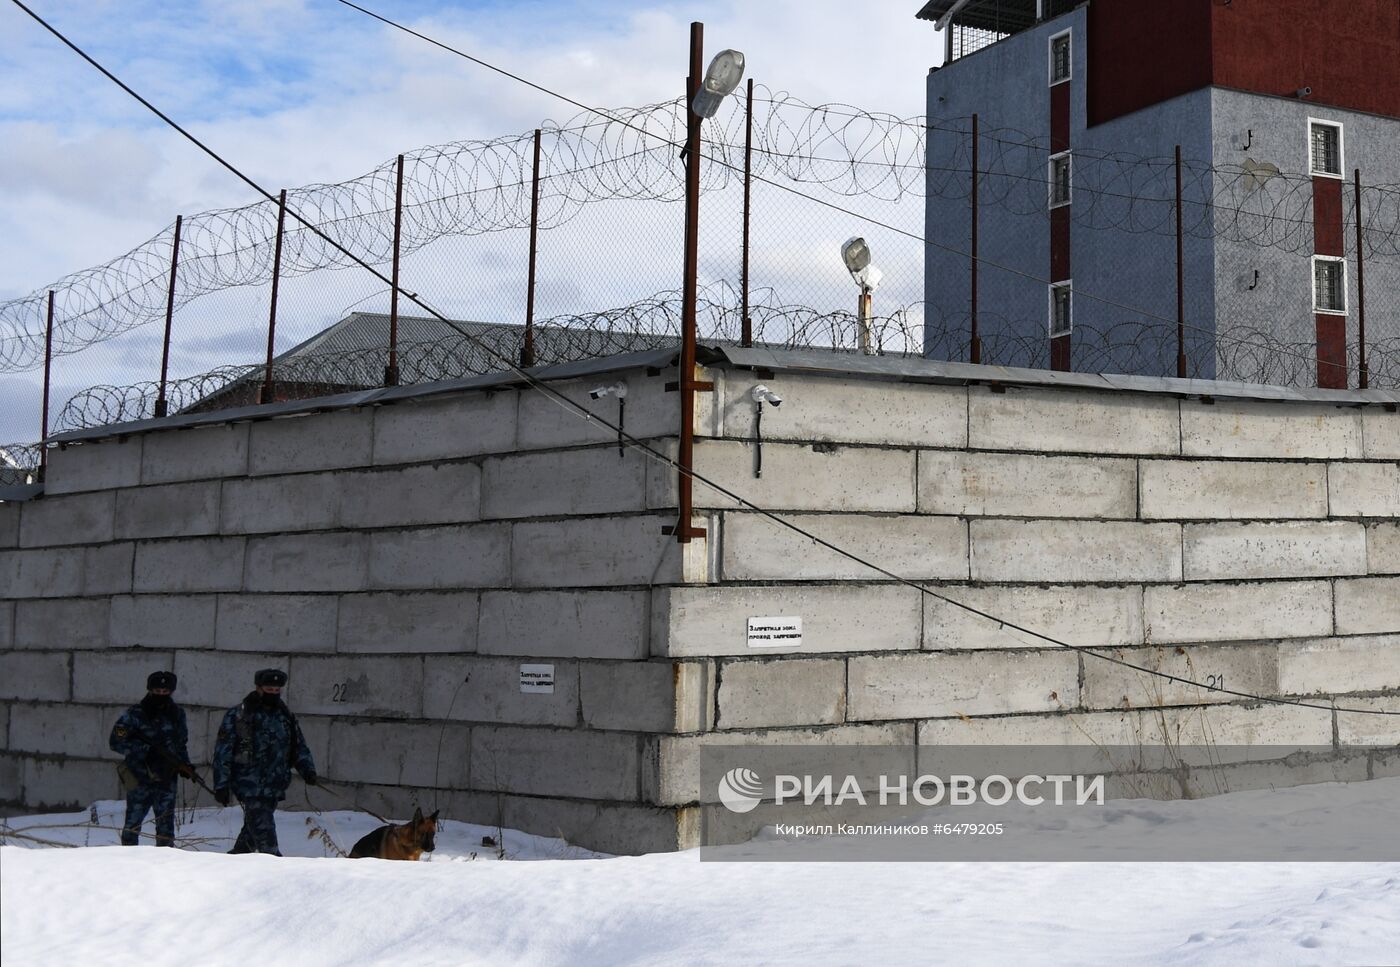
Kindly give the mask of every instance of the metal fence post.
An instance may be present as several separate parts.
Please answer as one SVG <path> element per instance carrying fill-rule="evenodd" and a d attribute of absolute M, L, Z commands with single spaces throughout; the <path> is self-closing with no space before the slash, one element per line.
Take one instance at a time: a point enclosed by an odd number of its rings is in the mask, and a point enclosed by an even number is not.
<path fill-rule="evenodd" d="M 535 128 L 533 146 L 532 185 L 525 329 L 520 356 L 521 366 L 527 368 L 535 365 L 534 324 L 537 254 L 537 239 L 539 216 L 539 193 L 541 146 L 541 130 Z"/>
<path fill-rule="evenodd" d="M 1356 240 L 1357 286 L 1358 316 L 1359 365 L 1359 389 L 1367 389 L 1369 381 L 1366 351 L 1364 266 L 1362 198 L 1360 172 L 1358 167 L 1354 172 Z"/>
<path fill-rule="evenodd" d="M 395 386 L 399 384 L 399 371 L 397 349 L 400 284 L 400 269 L 404 157 L 401 153 L 397 158 L 395 206 L 391 279 L 390 323 L 389 336 L 388 359 L 384 376 L 384 386 Z"/>
<path fill-rule="evenodd" d="M 47 447 L 45 443 L 48 437 L 51 376 L 52 342 L 54 319 L 54 306 L 55 294 L 53 290 L 48 290 L 44 366 L 40 446 L 40 466 L 41 476 L 46 468 L 47 460 Z"/>
<path fill-rule="evenodd" d="M 164 333 L 162 351 L 162 358 L 158 394 L 153 409 L 153 415 L 158 418 L 166 416 L 168 409 L 166 390 L 171 339 L 182 223 L 182 215 L 177 215 L 174 231 Z"/>
<path fill-rule="evenodd" d="M 1182 166 L 1181 147 L 1178 143 L 1175 149 L 1176 249 L 1177 350 L 1177 376 L 1184 379 L 1187 375 L 1187 361 L 1184 345 L 1185 318 L 1184 303 L 1184 259 Z"/>
<path fill-rule="evenodd" d="M 282 189 L 279 196 L 277 227 L 274 255 L 265 373 L 265 377 L 259 396 L 259 403 L 268 403 L 274 401 L 273 374 L 273 358 L 281 257 L 283 245 L 286 194 L 286 190 Z"/>
<path fill-rule="evenodd" d="M 745 117 L 746 121 L 743 192 L 743 235 L 742 242 L 741 301 L 741 347 L 752 347 L 752 324 L 749 309 L 750 281 L 750 231 L 751 209 L 751 177 L 753 98 L 754 83 L 751 77 L 747 82 Z"/>
<path fill-rule="evenodd" d="M 981 363 L 981 345 L 978 314 L 979 223 L 979 148 L 980 140 L 979 115 L 975 112 L 972 117 L 971 202 L 971 263 L 970 296 L 971 302 L 970 361 L 975 364 Z"/>

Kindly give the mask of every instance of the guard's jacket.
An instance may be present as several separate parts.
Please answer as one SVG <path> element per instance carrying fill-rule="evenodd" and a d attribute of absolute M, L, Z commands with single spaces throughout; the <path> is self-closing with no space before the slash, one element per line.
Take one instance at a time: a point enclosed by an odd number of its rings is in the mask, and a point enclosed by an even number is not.
<path fill-rule="evenodd" d="M 172 701 L 164 703 L 151 702 L 147 700 L 131 706 L 119 717 L 109 737 L 109 747 L 123 756 L 124 764 L 139 784 L 149 786 L 172 787 L 181 765 L 189 765 L 186 716 L 182 709 Z"/>
<path fill-rule="evenodd" d="M 239 800 L 268 799 L 279 801 L 284 798 L 293 767 L 304 778 L 316 774 L 311 754 L 295 716 L 279 698 L 270 703 L 263 700 L 268 697 L 255 691 L 226 713 L 219 728 L 213 762 L 214 786 L 216 790 L 229 788 Z"/>

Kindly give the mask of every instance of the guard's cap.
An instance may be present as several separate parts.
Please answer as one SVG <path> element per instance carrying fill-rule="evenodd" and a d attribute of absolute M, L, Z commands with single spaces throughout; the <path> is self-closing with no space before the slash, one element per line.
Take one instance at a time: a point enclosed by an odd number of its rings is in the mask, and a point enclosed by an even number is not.
<path fill-rule="evenodd" d="M 255 686 L 265 686 L 284 687 L 289 679 L 287 673 L 279 669 L 263 669 L 255 672 L 254 681 Z"/>
<path fill-rule="evenodd" d="M 146 686 L 148 690 L 161 689 L 165 689 L 173 691 L 176 687 L 177 677 L 173 672 L 165 671 L 158 671 L 150 674 L 147 679 Z"/>

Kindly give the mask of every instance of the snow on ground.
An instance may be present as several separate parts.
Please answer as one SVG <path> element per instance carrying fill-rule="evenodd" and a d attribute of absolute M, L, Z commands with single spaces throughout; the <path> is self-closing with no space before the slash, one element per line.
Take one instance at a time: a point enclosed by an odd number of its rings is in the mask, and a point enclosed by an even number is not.
<path fill-rule="evenodd" d="M 538 964 L 542 965 L 1055 963 L 1096 964 L 1383 964 L 1400 962 L 1400 863 L 1324 863 L 701 862 L 697 852 L 609 858 L 553 840 L 506 831 L 503 862 L 480 841 L 497 830 L 447 821 L 430 862 L 406 863 L 332 858 L 320 830 L 343 849 L 378 824 L 371 816 L 346 813 L 279 813 L 279 834 L 288 858 L 222 855 L 239 823 L 238 810 L 201 809 L 185 816 L 178 834 L 189 850 L 115 847 L 115 830 L 88 828 L 90 812 L 9 819 L 9 828 L 89 848 L 64 849 L 12 838 L 0 850 L 0 940 L 5 965 L 141 964 L 318 965 Z M 1071 832 L 1088 846 L 1141 831 L 1122 819 L 1149 816 L 1152 825 L 1205 824 L 1244 831 L 1260 824 L 1259 793 L 1240 793 L 1193 802 L 1111 802 Z M 1273 792 L 1265 824 L 1302 836 L 1383 808 L 1400 809 L 1400 778 Z M 782 856 L 793 844 L 766 839 L 736 850 Z M 121 803 L 98 803 L 98 826 L 119 825 Z"/>

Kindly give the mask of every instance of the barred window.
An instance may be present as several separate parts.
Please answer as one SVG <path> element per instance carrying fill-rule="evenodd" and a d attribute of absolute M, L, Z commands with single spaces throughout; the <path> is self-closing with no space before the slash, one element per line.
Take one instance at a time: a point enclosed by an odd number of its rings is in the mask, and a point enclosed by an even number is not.
<path fill-rule="evenodd" d="M 1052 208 L 1071 203 L 1072 167 L 1071 156 L 1068 151 L 1051 157 L 1049 165 L 1049 174 L 1050 192 L 1049 203 Z"/>
<path fill-rule="evenodd" d="M 1071 79 L 1071 34 L 1067 32 L 1055 36 L 1050 41 L 1050 84 L 1054 84 Z"/>
<path fill-rule="evenodd" d="M 1314 291 L 1315 311 L 1343 313 L 1346 309 L 1345 263 L 1339 259 L 1314 257 Z"/>
<path fill-rule="evenodd" d="M 1065 335 L 1071 332 L 1072 326 L 1072 290 L 1069 282 L 1053 284 L 1050 289 L 1050 311 L 1049 328 L 1051 337 Z"/>
<path fill-rule="evenodd" d="M 1317 174 L 1342 175 L 1341 139 L 1341 126 L 1323 123 L 1313 122 L 1310 127 L 1310 146 L 1311 172 Z"/>

